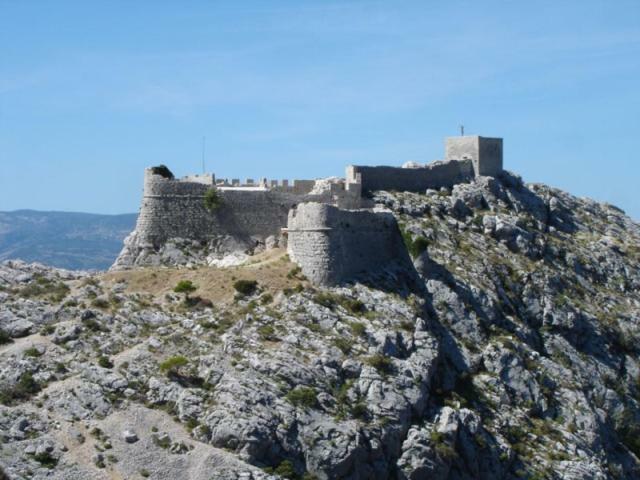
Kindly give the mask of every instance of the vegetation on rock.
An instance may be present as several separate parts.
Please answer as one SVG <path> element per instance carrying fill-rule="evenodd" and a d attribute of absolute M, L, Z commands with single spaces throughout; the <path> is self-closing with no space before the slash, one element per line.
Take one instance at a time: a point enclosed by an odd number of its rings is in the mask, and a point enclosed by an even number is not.
<path fill-rule="evenodd" d="M 208 189 L 205 193 L 204 198 L 204 206 L 208 211 L 213 212 L 217 210 L 222 206 L 223 202 L 223 198 L 215 187 L 213 187 Z"/>
<path fill-rule="evenodd" d="M 266 478 L 266 470 L 290 479 L 343 478 L 355 471 L 363 478 L 568 478 L 639 478 L 640 396 L 639 264 L 640 227 L 617 209 L 540 185 L 527 185 L 507 174 L 454 186 L 449 193 L 373 192 L 372 201 L 391 210 L 416 245 L 414 265 L 420 282 L 416 291 L 403 288 L 396 273 L 383 272 L 360 283 L 331 288 L 310 287 L 284 256 L 236 267 L 179 269 L 151 267 L 96 275 L 61 271 L 15 262 L 0 262 L 1 329 L 5 332 L 0 358 L 0 429 L 3 433 L 0 461 L 10 478 L 79 478 L 163 474 L 169 478 Z M 183 300 L 166 289 L 188 276 L 212 302 L 201 308 L 185 308 Z M 59 461 L 49 471 L 33 457 L 44 450 Z M 141 442 L 129 445 L 122 436 L 125 430 L 135 432 Z M 80 448 L 83 430 L 100 429 Z M 59 283 L 68 287 L 62 300 L 52 291 Z M 107 308 L 91 308 L 95 299 L 106 300 Z M 144 461 L 132 454 L 144 444 Z M 77 455 L 86 446 L 96 456 Z M 187 454 L 197 443 L 197 456 Z M 57 440 L 62 431 L 70 441 Z"/>
<path fill-rule="evenodd" d="M 170 179 L 175 179 L 174 175 L 168 167 L 163 164 L 162 164 L 158 166 L 151 167 L 151 170 L 153 174 L 162 176 L 163 178 Z"/>
<path fill-rule="evenodd" d="M 183 293 L 185 296 L 185 302 L 189 300 L 189 295 L 197 290 L 198 286 L 193 283 L 192 281 L 188 280 L 180 280 L 174 288 L 174 293 Z"/>
<path fill-rule="evenodd" d="M 254 294 L 258 290 L 258 285 L 257 281 L 253 280 L 240 279 L 234 282 L 233 287 L 238 293 L 245 296 L 249 296 Z"/>

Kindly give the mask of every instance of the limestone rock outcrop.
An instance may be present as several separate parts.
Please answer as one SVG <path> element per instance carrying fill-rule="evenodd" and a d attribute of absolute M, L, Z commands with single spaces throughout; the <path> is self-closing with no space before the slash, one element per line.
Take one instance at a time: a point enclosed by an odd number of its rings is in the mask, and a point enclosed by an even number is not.
<path fill-rule="evenodd" d="M 411 290 L 357 280 L 346 286 L 324 287 L 311 284 L 286 256 L 230 268 L 156 269 L 89 275 L 15 262 L 0 263 L 0 475 L 13 479 L 156 478 L 195 479 L 487 479 L 546 478 L 571 479 L 640 478 L 640 226 L 614 206 L 579 198 L 543 185 L 525 184 L 519 177 L 506 173 L 493 177 L 480 177 L 463 186 L 420 193 L 376 191 L 371 200 L 391 212 L 412 255 L 421 288 Z M 187 299 L 171 291 L 178 280 L 191 279 L 200 288 Z M 16 319 L 30 322 L 15 330 Z"/>

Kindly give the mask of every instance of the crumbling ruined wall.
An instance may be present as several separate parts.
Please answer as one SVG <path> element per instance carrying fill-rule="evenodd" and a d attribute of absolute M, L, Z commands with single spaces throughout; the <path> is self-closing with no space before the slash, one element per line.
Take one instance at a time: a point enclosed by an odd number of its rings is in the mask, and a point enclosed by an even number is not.
<path fill-rule="evenodd" d="M 404 269 L 408 272 L 413 272 L 413 267 L 394 216 L 389 212 L 362 210 L 343 210 L 331 205 L 315 203 L 301 203 L 289 213 L 287 232 L 288 240 L 288 252 L 292 260 L 299 264 L 304 275 L 312 282 L 323 285 L 335 285 L 372 273 L 378 273 L 386 269 Z"/>
<path fill-rule="evenodd" d="M 474 177 L 473 165 L 471 160 L 455 160 L 434 162 L 424 167 L 416 168 L 405 168 L 385 166 L 350 166 L 347 170 L 347 177 L 361 175 L 362 190 L 369 192 L 377 190 L 423 192 L 428 188 L 437 189 L 444 187 L 450 188 L 456 184 L 471 181 Z"/>

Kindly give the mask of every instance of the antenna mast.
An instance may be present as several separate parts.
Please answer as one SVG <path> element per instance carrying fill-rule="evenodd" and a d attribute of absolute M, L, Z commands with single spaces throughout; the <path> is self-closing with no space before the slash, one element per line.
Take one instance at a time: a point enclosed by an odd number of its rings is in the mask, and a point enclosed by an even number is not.
<path fill-rule="evenodd" d="M 206 138 L 204 135 L 202 138 L 202 172 L 204 175 L 205 171 L 205 152 Z"/>

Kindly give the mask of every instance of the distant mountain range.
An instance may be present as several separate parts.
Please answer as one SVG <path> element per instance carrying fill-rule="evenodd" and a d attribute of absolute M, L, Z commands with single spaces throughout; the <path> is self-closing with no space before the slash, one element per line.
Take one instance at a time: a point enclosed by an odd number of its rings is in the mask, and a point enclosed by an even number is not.
<path fill-rule="evenodd" d="M 0 212 L 0 261 L 11 259 L 20 259 L 30 262 L 37 262 L 56 267 L 70 269 L 107 269 L 112 264 L 122 247 L 124 238 L 134 229 L 138 214 L 105 215 L 69 212 L 47 212 L 28 210 L 19 210 L 10 212 Z"/>

